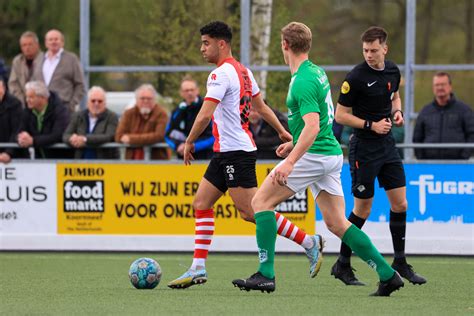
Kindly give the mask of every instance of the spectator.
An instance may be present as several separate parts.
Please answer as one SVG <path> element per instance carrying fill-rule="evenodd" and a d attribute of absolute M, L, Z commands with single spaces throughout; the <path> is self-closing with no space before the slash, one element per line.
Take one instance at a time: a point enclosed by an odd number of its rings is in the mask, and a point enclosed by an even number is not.
<path fill-rule="evenodd" d="M 0 79 L 0 143 L 7 143 L 14 142 L 17 134 L 17 129 L 19 125 L 22 111 L 22 106 L 20 101 L 15 97 L 6 91 L 6 82 Z M 11 158 L 18 152 L 13 148 L 0 148 L 0 163 L 7 163 L 11 161 Z M 17 155 L 21 155 L 19 151 Z"/>
<path fill-rule="evenodd" d="M 278 145 L 282 143 L 279 137 L 278 132 L 273 129 L 268 123 L 263 120 L 261 115 L 252 107 L 251 108 L 248 119 L 249 119 L 249 128 L 252 134 L 255 143 L 257 147 L 257 159 L 282 159 L 277 156 L 275 151 Z M 272 109 L 275 114 L 280 122 L 287 131 L 288 129 L 288 121 L 284 114 L 275 109 Z"/>
<path fill-rule="evenodd" d="M 79 59 L 74 53 L 64 50 L 64 36 L 60 31 L 53 29 L 46 33 L 45 40 L 45 44 L 47 51 L 42 61 L 40 75 L 38 79 L 45 82 L 49 90 L 55 92 L 65 104 L 68 109 L 72 112 L 77 110 L 82 99 L 85 93 L 85 88 L 83 72 Z"/>
<path fill-rule="evenodd" d="M 452 83 L 450 75 L 445 72 L 438 72 L 433 78 L 433 86 L 434 100 L 423 107 L 418 116 L 414 130 L 413 139 L 413 143 L 474 143 L 474 117 L 472 109 L 464 103 L 456 99 L 452 91 Z M 469 159 L 471 152 L 469 149 L 462 148 L 446 149 L 430 148 L 428 149 L 415 149 L 415 155 L 417 159 Z"/>
<path fill-rule="evenodd" d="M 25 86 L 27 106 L 23 111 L 17 140 L 19 145 L 24 148 L 34 147 L 35 151 L 35 158 L 43 159 L 66 158 L 71 158 L 70 150 L 66 149 L 50 148 L 46 147 L 61 142 L 63 133 L 68 125 L 69 119 L 69 112 L 55 93 L 48 90 L 45 84 L 41 81 L 31 81 Z"/>
<path fill-rule="evenodd" d="M 13 59 L 10 77 L 8 83 L 9 91 L 22 102 L 24 107 L 26 103 L 25 84 L 31 80 L 32 78 L 40 76 L 41 69 L 40 67 L 45 55 L 40 49 L 39 41 L 37 36 L 34 32 L 28 31 L 22 34 L 19 41 L 21 52 Z"/>
<path fill-rule="evenodd" d="M 97 86 L 93 86 L 88 93 L 87 109 L 74 113 L 70 122 L 63 136 L 63 141 L 76 149 L 74 156 L 75 159 L 119 159 L 119 152 L 118 148 L 92 148 L 109 142 L 113 142 L 118 123 L 118 116 L 113 112 L 106 108 L 106 93 L 104 89 Z"/>
<path fill-rule="evenodd" d="M 199 89 L 196 81 L 190 77 L 186 77 L 181 81 L 180 94 L 183 99 L 181 103 L 173 110 L 171 117 L 166 129 L 165 139 L 172 150 L 176 151 L 177 157 L 181 159 L 183 158 L 184 146 L 185 141 L 203 104 L 203 100 L 199 93 Z M 195 159 L 211 159 L 213 152 L 213 148 L 214 138 L 212 134 L 212 121 L 210 123 L 194 144 L 195 144 L 195 151 L 193 155 Z"/>
<path fill-rule="evenodd" d="M 164 108 L 156 103 L 157 92 L 151 84 L 143 84 L 135 91 L 136 99 L 136 105 L 124 113 L 119 123 L 115 136 L 115 141 L 129 145 L 136 146 L 141 146 L 152 145 L 160 142 L 164 142 L 164 138 L 166 126 L 168 120 L 168 116 Z M 125 156 L 126 159 L 140 160 L 144 160 L 144 150 L 142 146 L 137 148 L 127 148 Z M 151 159 L 170 159 L 170 152 L 169 148 L 152 148 Z"/>

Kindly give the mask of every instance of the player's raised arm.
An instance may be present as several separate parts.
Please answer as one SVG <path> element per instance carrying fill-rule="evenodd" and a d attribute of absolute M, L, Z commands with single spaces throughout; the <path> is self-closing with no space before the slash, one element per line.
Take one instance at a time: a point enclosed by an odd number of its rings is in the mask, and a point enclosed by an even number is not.
<path fill-rule="evenodd" d="M 285 129 L 269 106 L 265 104 L 261 95 L 259 93 L 257 96 L 253 97 L 252 101 L 252 105 L 267 123 L 268 123 L 278 132 L 280 139 L 284 142 L 291 141 L 293 136 L 287 131 Z"/>

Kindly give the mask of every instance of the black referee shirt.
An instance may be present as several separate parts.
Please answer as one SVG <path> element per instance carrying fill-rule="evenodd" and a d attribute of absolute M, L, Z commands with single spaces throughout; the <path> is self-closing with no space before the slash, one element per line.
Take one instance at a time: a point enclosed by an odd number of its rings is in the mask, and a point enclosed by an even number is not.
<path fill-rule="evenodd" d="M 376 70 L 370 67 L 365 61 L 355 67 L 347 74 L 344 82 L 341 87 L 341 91 L 338 101 L 341 105 L 352 108 L 353 115 L 364 120 L 369 120 L 375 122 L 379 121 L 384 118 L 390 118 L 392 109 L 392 100 L 395 92 L 399 91 L 400 77 L 400 72 L 398 67 L 395 63 L 386 60 L 384 70 Z M 355 129 L 355 134 L 361 138 L 382 138 L 387 135 L 380 135 L 372 131 L 361 129 Z"/>

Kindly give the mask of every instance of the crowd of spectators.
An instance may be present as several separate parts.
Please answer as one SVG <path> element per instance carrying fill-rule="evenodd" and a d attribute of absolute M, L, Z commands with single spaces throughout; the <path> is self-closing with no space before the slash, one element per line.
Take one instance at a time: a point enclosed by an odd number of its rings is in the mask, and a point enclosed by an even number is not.
<path fill-rule="evenodd" d="M 38 36 L 32 31 L 23 32 L 19 40 L 20 53 L 13 59 L 10 73 L 0 58 L 0 143 L 18 143 L 17 147 L 0 148 L 0 163 L 8 163 L 13 158 L 58 159 L 119 159 L 120 153 L 118 146 L 101 146 L 113 142 L 125 144 L 125 160 L 144 160 L 146 146 L 161 144 L 152 148 L 149 159 L 160 160 L 170 159 L 172 155 L 182 159 L 184 143 L 203 104 L 197 82 L 189 76 L 183 78 L 179 91 L 182 98 L 169 117 L 165 108 L 157 103 L 157 92 L 151 84 L 143 84 L 135 90 L 135 104 L 123 113 L 116 113 L 107 108 L 106 90 L 96 85 L 88 90 L 86 101 L 84 73 L 79 59 L 75 54 L 64 49 L 65 37 L 59 30 L 51 29 L 45 35 L 44 45 L 47 51 L 42 51 Z M 453 92 L 451 76 L 445 72 L 439 72 L 433 76 L 433 88 L 434 100 L 422 108 L 417 118 L 413 136 L 413 143 L 474 143 L 474 117 L 472 108 L 456 98 Z M 278 159 L 274 151 L 280 143 L 278 135 L 255 111 L 249 110 L 249 129 L 258 148 L 257 156 L 261 159 Z M 469 159 L 472 152 L 469 148 L 444 149 L 440 148 L 415 149 L 416 159 Z M 194 159 L 211 159 L 213 152 L 214 137 L 211 122 L 195 143 Z M 334 133 L 342 144 L 347 143 L 353 131 L 334 123 Z M 403 142 L 403 129 L 392 129 L 397 142 Z M 274 109 L 276 115 L 287 129 L 288 124 L 286 115 Z M 84 100 L 87 107 L 81 110 L 80 105 Z M 66 147 L 51 146 L 63 142 Z"/>

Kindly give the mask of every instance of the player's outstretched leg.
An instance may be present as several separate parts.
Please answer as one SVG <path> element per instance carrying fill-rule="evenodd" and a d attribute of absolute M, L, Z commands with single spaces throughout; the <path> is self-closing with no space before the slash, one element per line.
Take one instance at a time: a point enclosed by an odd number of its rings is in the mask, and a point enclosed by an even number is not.
<path fill-rule="evenodd" d="M 322 259 L 322 251 L 324 247 L 325 242 L 320 235 L 316 235 L 312 236 L 307 234 L 303 231 L 296 225 L 279 213 L 275 211 L 275 215 L 277 226 L 277 233 L 281 236 L 291 240 L 303 247 L 308 258 L 310 267 L 310 277 L 313 278 L 316 276 L 319 271 L 321 265 Z"/>
<path fill-rule="evenodd" d="M 404 286 L 404 282 L 396 271 L 392 269 L 372 243 L 368 236 L 354 225 L 351 225 L 345 232 L 341 240 L 346 243 L 355 253 L 371 267 L 376 270 L 377 274 L 379 275 L 380 281 L 377 291 L 372 294 L 374 296 L 390 296 L 390 294 Z"/>
<path fill-rule="evenodd" d="M 423 284 L 427 282 L 426 278 L 416 273 L 411 265 L 407 263 L 405 253 L 406 220 L 406 212 L 397 213 L 390 210 L 390 228 L 394 250 L 394 260 L 392 266 L 403 278 L 407 279 L 410 283 L 419 285 Z"/>
<path fill-rule="evenodd" d="M 176 289 L 183 289 L 198 284 L 204 284 L 207 280 L 207 273 L 205 267 L 205 262 L 207 258 L 214 231 L 214 211 L 211 209 L 207 210 L 196 210 L 195 231 L 195 246 L 193 262 L 190 269 L 176 279 L 168 283 L 168 287 Z"/>
<path fill-rule="evenodd" d="M 273 211 L 264 211 L 255 214 L 256 228 L 257 243 L 259 250 L 259 261 L 260 263 L 258 272 L 246 279 L 237 279 L 232 281 L 233 285 L 243 290 L 259 290 L 263 292 L 265 291 L 269 293 L 275 290 L 274 258 L 277 229 L 275 216 Z"/>

